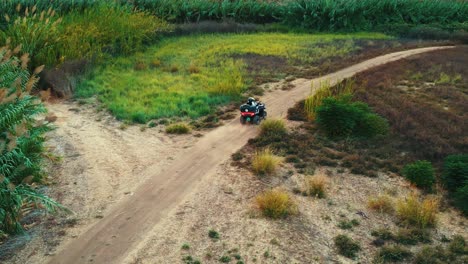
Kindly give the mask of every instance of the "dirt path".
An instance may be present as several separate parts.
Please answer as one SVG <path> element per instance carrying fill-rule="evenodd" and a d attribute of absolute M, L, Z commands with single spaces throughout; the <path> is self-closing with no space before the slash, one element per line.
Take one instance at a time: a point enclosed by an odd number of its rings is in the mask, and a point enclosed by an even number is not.
<path fill-rule="evenodd" d="M 176 157 L 170 166 L 162 168 L 163 164 L 150 158 L 137 164 L 149 164 L 145 169 L 140 168 L 129 174 L 146 180 L 136 189 L 134 194 L 124 197 L 120 203 L 115 206 L 88 230 L 66 246 L 60 253 L 53 257 L 50 263 L 121 263 L 131 250 L 163 219 L 170 214 L 170 210 L 182 201 L 184 197 L 194 190 L 197 184 L 203 177 L 215 173 L 218 165 L 229 159 L 230 155 L 242 147 L 248 140 L 256 135 L 257 131 L 254 126 L 243 126 L 235 119 L 227 124 L 208 133 L 193 146 L 178 154 L 170 153 Z M 376 66 L 417 54 L 449 47 L 431 47 L 398 52 L 378 57 L 314 80 L 299 79 L 294 82 L 295 88 L 289 91 L 277 90 L 264 96 L 263 101 L 267 103 L 268 110 L 270 117 L 284 116 L 289 108 L 296 102 L 310 95 L 312 83 L 316 86 L 322 81 L 326 80 L 333 84 L 341 80 L 352 76 L 357 73 Z M 120 140 L 110 140 L 113 135 L 104 135 L 101 139 L 95 140 L 96 148 L 96 157 L 99 161 L 100 151 L 105 150 L 109 152 L 106 156 L 110 158 L 101 162 L 94 162 L 97 178 L 103 166 L 112 166 L 117 176 L 123 170 L 128 170 L 127 164 L 126 150 L 119 147 L 120 141 L 126 138 L 121 136 Z M 144 138 L 140 138 L 144 143 L 136 141 L 134 146 L 136 153 L 140 150 L 145 153 L 158 152 L 158 142 L 153 144 Z M 85 127 L 80 132 L 87 133 Z M 157 157 L 165 157 L 163 153 Z M 106 197 L 97 197 L 102 200 Z M 117 159 L 112 158 L 115 154 Z"/>

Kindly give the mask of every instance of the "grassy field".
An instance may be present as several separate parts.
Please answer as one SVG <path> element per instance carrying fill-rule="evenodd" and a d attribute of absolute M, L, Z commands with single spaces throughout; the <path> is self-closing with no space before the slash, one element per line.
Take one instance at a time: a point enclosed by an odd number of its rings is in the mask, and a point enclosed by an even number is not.
<path fill-rule="evenodd" d="M 353 41 L 359 39 L 389 39 L 384 34 L 369 33 L 339 34 L 294 34 L 265 33 L 242 35 L 231 34 L 221 35 L 199 35 L 165 39 L 145 52 L 128 57 L 121 57 L 107 62 L 105 66 L 96 69 L 92 75 L 79 86 L 77 93 L 78 97 L 86 97 L 97 95 L 100 101 L 118 118 L 143 123 L 151 119 L 169 117 L 186 117 L 195 118 L 208 114 L 213 108 L 227 103 L 240 97 L 247 88 L 250 81 L 247 77 L 246 64 L 239 56 L 271 56 L 281 58 L 288 64 L 311 64 L 320 60 L 345 56 L 358 48 Z"/>

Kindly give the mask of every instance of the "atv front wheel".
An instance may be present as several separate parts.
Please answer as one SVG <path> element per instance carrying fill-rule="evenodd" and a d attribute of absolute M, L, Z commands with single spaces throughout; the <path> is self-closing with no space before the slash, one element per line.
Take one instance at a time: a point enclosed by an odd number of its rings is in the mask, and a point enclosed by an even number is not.
<path fill-rule="evenodd" d="M 260 120 L 259 116 L 255 116 L 253 119 L 252 123 L 256 125 L 259 125 L 260 124 Z"/>

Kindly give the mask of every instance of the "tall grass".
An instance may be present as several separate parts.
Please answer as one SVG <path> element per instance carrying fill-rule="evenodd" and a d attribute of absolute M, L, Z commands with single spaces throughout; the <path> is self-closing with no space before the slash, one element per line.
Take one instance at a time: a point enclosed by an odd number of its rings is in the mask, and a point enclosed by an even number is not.
<path fill-rule="evenodd" d="M 22 9 L 36 5 L 40 12 L 51 7 L 61 14 L 65 14 L 77 10 L 81 11 L 103 3 L 110 6 L 127 6 L 149 12 L 154 15 L 175 23 L 194 22 L 205 20 L 222 20 L 231 19 L 238 22 L 259 23 L 279 22 L 291 26 L 323 31 L 338 30 L 359 31 L 381 29 L 386 30 L 397 27 L 408 27 L 422 25 L 450 25 L 454 27 L 467 27 L 468 7 L 466 1 L 448 0 L 336 0 L 285 0 L 281 1 L 257 0 L 241 0 L 237 1 L 223 0 L 136 0 L 132 1 L 122 0 L 104 0 L 100 1 L 90 0 L 64 0 L 60 1 L 46 0 L 37 1 L 33 0 L 12 0 L 0 2 L 0 10 L 8 14 L 14 14 L 17 5 L 21 3 Z"/>
<path fill-rule="evenodd" d="M 266 149 L 261 151 L 256 152 L 253 158 L 252 163 L 252 167 L 254 171 L 257 175 L 268 175 L 273 174 L 277 171 L 278 167 L 282 162 L 282 158 L 275 155 L 274 155 L 270 149 Z"/>
<path fill-rule="evenodd" d="M 0 42 L 6 42 L 9 38 L 13 46 L 21 45 L 23 52 L 32 55 L 32 67 L 41 65 L 54 66 L 66 60 L 83 59 L 100 59 L 106 54 L 116 55 L 121 54 L 129 54 L 141 49 L 143 44 L 151 41 L 159 32 L 170 30 L 169 25 L 161 20 L 145 12 L 132 10 L 127 6 L 99 4 L 83 10 L 72 10 L 60 18 L 51 7 L 46 11 L 39 11 L 36 5 L 24 9 L 20 6 L 16 9 L 22 11 L 11 15 L 5 15 L 7 23 L 0 32 Z"/>
<path fill-rule="evenodd" d="M 354 82 L 351 78 L 344 81 L 334 86 L 331 86 L 329 81 L 325 81 L 320 83 L 318 88 L 312 87 L 312 95 L 306 98 L 304 106 L 305 112 L 307 113 L 309 120 L 314 120 L 316 116 L 316 109 L 322 105 L 322 101 L 326 98 L 334 96 L 347 95 L 353 93 L 355 88 L 354 86 Z"/>
<path fill-rule="evenodd" d="M 436 225 L 439 204 L 437 198 L 426 198 L 421 200 L 416 194 L 412 194 L 404 199 L 400 199 L 397 203 L 396 208 L 397 215 L 403 223 L 417 227 L 422 228 L 431 227 Z"/>

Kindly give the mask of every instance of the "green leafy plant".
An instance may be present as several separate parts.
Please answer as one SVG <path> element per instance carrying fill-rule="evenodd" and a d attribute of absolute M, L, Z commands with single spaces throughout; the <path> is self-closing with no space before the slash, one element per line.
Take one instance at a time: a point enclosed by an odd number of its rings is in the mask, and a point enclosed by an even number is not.
<path fill-rule="evenodd" d="M 432 189 L 432 187 L 435 181 L 435 172 L 433 167 L 431 163 L 427 161 L 422 160 L 406 165 L 403 169 L 402 174 L 412 183 L 416 185 L 417 187 L 422 188 L 428 190 Z"/>
<path fill-rule="evenodd" d="M 348 96 L 343 96 L 338 98 L 330 97 L 323 99 L 322 103 L 316 110 L 316 121 L 329 137 L 333 138 L 352 137 L 361 137 L 368 138 L 386 134 L 388 130 L 388 125 L 385 119 L 371 112 L 370 108 L 366 104 L 359 102 L 351 102 L 350 97 Z"/>
<path fill-rule="evenodd" d="M 383 246 L 379 251 L 376 258 L 378 262 L 379 261 L 384 263 L 395 262 L 400 262 L 409 259 L 413 254 L 408 250 L 400 246 Z"/>
<path fill-rule="evenodd" d="M 339 235 L 334 238 L 335 247 L 336 245 L 339 254 L 349 258 L 355 258 L 357 253 L 361 250 L 361 248 L 359 244 L 347 236 L 345 235 Z"/>

